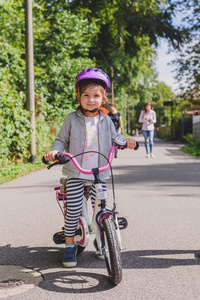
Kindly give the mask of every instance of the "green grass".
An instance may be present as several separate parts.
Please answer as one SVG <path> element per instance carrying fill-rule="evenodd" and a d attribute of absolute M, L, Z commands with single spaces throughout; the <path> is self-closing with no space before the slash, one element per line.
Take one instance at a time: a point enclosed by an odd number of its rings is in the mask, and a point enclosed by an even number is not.
<path fill-rule="evenodd" d="M 39 163 L 32 163 L 16 164 L 12 164 L 12 163 L 6 166 L 1 168 L 0 173 L 0 184 L 10 181 L 14 179 L 28 174 L 34 171 L 38 170 L 43 169 L 46 167 L 42 162 L 37 162 Z"/>
<path fill-rule="evenodd" d="M 194 156 L 200 157 L 200 142 L 197 143 L 193 145 L 190 144 L 185 146 L 181 149 L 183 152 L 188 153 Z"/>
<path fill-rule="evenodd" d="M 200 157 L 200 141 L 196 142 L 194 142 L 193 135 L 191 134 L 187 134 L 184 138 L 188 143 L 188 144 L 184 146 L 181 150 L 186 153 L 188 153 L 194 156 Z"/>

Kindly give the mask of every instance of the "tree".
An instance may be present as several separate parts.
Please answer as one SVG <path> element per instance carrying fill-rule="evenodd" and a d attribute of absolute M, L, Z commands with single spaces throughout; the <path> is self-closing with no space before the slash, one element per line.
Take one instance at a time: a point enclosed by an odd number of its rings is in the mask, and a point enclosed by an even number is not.
<path fill-rule="evenodd" d="M 185 35 L 180 29 L 173 26 L 172 21 L 173 10 L 171 5 L 165 5 L 165 1 L 144 1 L 114 0 L 110 1 L 106 0 L 95 1 L 89 0 L 75 0 L 70 2 L 71 9 L 78 14 L 79 12 L 84 13 L 86 18 L 90 21 L 95 19 L 100 29 L 97 39 L 95 48 L 90 50 L 91 55 L 95 55 L 98 62 L 104 62 L 104 64 L 113 65 L 116 59 L 125 53 L 131 55 L 132 57 L 137 55 L 141 48 L 138 42 L 138 36 L 142 41 L 143 37 L 148 37 L 150 45 L 157 44 L 159 36 L 170 40 L 171 43 L 178 46 L 183 40 Z"/>
<path fill-rule="evenodd" d="M 34 30 L 35 34 L 34 43 L 35 47 L 34 49 L 36 72 L 36 88 L 38 92 L 45 87 L 44 95 L 47 99 L 48 103 L 52 103 L 56 107 L 61 107 L 64 109 L 71 109 L 71 107 L 75 101 L 75 93 L 74 84 L 75 78 L 78 72 L 82 69 L 94 64 L 94 59 L 89 59 L 89 48 L 96 36 L 97 28 L 93 23 L 89 24 L 87 20 L 79 16 L 79 17 L 71 13 L 65 1 L 38 1 L 34 6 L 34 13 L 35 23 Z"/>
<path fill-rule="evenodd" d="M 173 63 L 175 62 L 178 66 L 176 70 L 176 78 L 180 84 L 180 87 L 184 90 L 194 90 L 198 91 L 200 86 L 200 71 L 199 73 L 200 67 L 200 4 L 199 0 L 181 0 L 174 3 L 177 11 L 181 11 L 182 17 L 182 23 L 187 24 L 189 30 L 185 44 L 182 48 L 177 50 L 177 59 Z"/>
<path fill-rule="evenodd" d="M 95 21 L 99 28 L 97 35 L 96 45 L 95 49 L 91 47 L 89 52 L 90 57 L 96 56 L 97 64 L 110 74 L 110 67 L 114 67 L 115 100 L 120 108 L 124 107 L 126 101 L 126 113 L 130 112 L 132 118 L 136 117 L 131 113 L 138 105 L 151 100 L 153 96 L 151 86 L 155 85 L 157 75 L 154 66 L 155 48 L 160 38 L 166 38 L 174 48 L 178 49 L 188 35 L 187 28 L 174 27 L 172 20 L 174 13 L 174 5 L 169 1 L 144 1 L 114 0 L 110 1 L 106 0 L 95 1 L 87 0 L 74 0 L 69 3 L 70 8 L 77 14 L 84 14 L 89 21 Z"/>

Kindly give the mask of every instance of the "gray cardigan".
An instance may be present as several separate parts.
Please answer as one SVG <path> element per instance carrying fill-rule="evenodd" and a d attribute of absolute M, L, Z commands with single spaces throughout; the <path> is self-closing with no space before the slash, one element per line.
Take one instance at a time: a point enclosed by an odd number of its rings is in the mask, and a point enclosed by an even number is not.
<path fill-rule="evenodd" d="M 80 110 L 76 110 L 78 111 L 68 114 L 56 139 L 55 140 L 51 150 L 52 151 L 56 150 L 61 153 L 65 150 L 67 152 L 74 155 L 84 152 L 84 149 L 86 137 L 86 128 L 84 116 Z M 100 120 L 98 124 L 98 134 L 99 148 L 99 152 L 106 156 L 107 158 L 111 147 L 114 143 L 116 137 L 121 136 L 116 131 L 112 121 L 108 115 L 104 115 L 100 110 Z M 77 178 L 80 173 L 75 167 L 71 161 L 63 166 L 63 175 Z M 99 167 L 103 167 L 107 162 L 105 158 L 101 155 L 99 155 Z M 109 169 L 107 171 L 100 173 L 101 180 L 108 178 L 109 174 Z M 76 159 L 81 166 L 82 163 L 82 155 L 76 157 Z"/>

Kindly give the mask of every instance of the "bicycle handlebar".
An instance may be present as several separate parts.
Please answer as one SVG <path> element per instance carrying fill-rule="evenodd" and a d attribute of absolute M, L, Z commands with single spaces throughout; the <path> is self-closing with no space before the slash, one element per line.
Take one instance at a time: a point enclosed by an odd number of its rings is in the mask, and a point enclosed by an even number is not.
<path fill-rule="evenodd" d="M 93 170 L 86 170 L 82 168 L 74 157 L 69 153 L 57 153 L 54 159 L 59 161 L 55 162 L 47 167 L 47 169 L 49 169 L 54 166 L 58 164 L 65 164 L 69 162 L 71 160 L 74 165 L 81 173 L 86 174 L 93 174 Z M 118 148 L 121 149 L 127 148 L 127 145 L 122 145 L 124 146 L 119 145 L 115 145 L 111 147 L 108 157 L 108 161 L 106 165 L 103 167 L 99 168 L 99 172 L 103 172 L 107 170 L 109 168 L 113 158 L 114 150 Z M 42 157 L 42 161 L 44 164 L 48 164 L 48 161 L 45 160 L 44 156 Z M 136 147 L 133 149 L 136 150 L 139 148 L 139 144 L 140 143 L 136 142 Z"/>

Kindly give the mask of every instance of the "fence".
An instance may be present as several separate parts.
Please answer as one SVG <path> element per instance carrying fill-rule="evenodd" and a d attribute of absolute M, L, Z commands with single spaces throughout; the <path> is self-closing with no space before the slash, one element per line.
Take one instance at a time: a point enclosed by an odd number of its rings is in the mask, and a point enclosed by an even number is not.
<path fill-rule="evenodd" d="M 193 115 L 193 134 L 194 140 L 195 142 L 200 141 L 200 115 Z"/>

